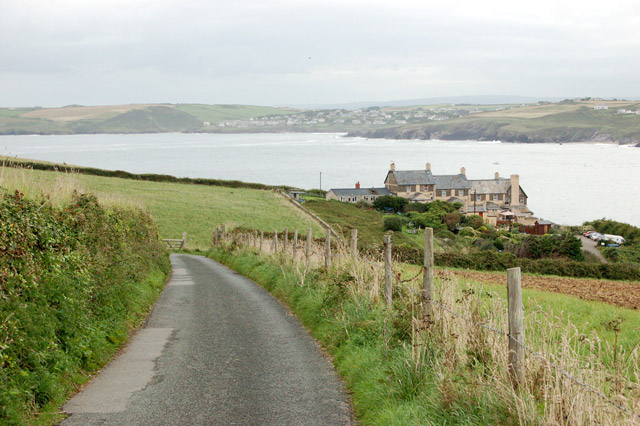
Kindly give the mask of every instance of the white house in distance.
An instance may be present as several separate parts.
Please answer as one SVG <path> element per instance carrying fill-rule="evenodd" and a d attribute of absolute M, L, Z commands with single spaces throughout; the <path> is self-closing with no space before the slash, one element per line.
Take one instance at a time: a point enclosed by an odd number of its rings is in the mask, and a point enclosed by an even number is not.
<path fill-rule="evenodd" d="M 357 182 L 354 188 L 330 189 L 325 196 L 326 200 L 335 200 L 345 202 L 355 203 L 359 201 L 364 201 L 369 203 L 373 203 L 377 197 L 385 195 L 391 195 L 391 192 L 386 187 L 378 188 L 361 188 L 360 182 Z"/>

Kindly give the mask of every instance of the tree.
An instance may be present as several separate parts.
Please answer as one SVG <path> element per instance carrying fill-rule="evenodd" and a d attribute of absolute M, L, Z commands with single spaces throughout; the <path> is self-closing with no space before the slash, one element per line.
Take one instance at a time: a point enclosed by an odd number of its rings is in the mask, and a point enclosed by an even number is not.
<path fill-rule="evenodd" d="M 444 215 L 444 222 L 446 225 L 448 230 L 452 232 L 454 231 L 460 222 L 461 218 L 461 214 L 457 212 L 451 212 Z"/>
<path fill-rule="evenodd" d="M 408 200 L 401 197 L 397 197 L 389 195 L 378 197 L 373 201 L 373 207 L 378 210 L 384 211 L 403 212 L 404 206 L 408 204 Z"/>

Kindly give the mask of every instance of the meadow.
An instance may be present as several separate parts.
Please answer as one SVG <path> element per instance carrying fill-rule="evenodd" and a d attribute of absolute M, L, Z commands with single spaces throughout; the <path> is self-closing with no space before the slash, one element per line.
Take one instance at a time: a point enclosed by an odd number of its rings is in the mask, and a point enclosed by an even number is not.
<path fill-rule="evenodd" d="M 306 214 L 296 208 L 276 191 L 160 182 L 153 182 L 78 174 L 2 167 L 0 171 L 0 187 L 10 190 L 17 189 L 32 196 L 47 196 L 57 203 L 67 202 L 74 191 L 93 193 L 106 203 L 126 204 L 141 207 L 150 213 L 157 222 L 162 238 L 181 238 L 183 232 L 187 232 L 187 248 L 205 250 L 210 246 L 213 228 L 224 223 L 227 228 L 248 227 L 269 231 L 285 228 L 305 230 L 310 227 L 316 236 L 324 235 L 323 228 Z"/>

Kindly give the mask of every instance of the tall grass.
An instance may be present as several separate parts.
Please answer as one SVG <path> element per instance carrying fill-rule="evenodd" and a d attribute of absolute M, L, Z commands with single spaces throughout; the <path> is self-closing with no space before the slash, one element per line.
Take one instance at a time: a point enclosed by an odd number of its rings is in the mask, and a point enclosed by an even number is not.
<path fill-rule="evenodd" d="M 68 204 L 73 198 L 74 194 L 91 192 L 81 180 L 77 174 L 68 171 L 48 174 L 28 168 L 16 167 L 8 167 L 4 161 L 0 165 L 0 188 L 9 193 L 18 190 L 28 198 L 36 200 L 43 200 L 51 206 L 58 207 Z M 138 200 L 115 193 L 101 193 L 99 198 L 102 205 L 109 208 L 143 208 L 142 203 Z"/>
<path fill-rule="evenodd" d="M 331 269 L 327 271 L 322 266 L 323 247 L 320 242 L 313 243 L 316 256 L 307 265 L 300 249 L 298 259 L 292 260 L 289 254 L 275 253 L 269 244 L 264 245 L 264 253 L 258 253 L 251 239 L 235 237 L 233 242 L 214 248 L 213 256 L 255 279 L 286 301 L 333 355 L 337 368 L 349 385 L 360 420 L 368 424 L 549 424 L 572 425 L 591 424 L 614 425 L 637 424 L 640 419 L 640 354 L 637 340 L 622 338 L 625 329 L 634 326 L 615 320 L 586 327 L 573 323 L 569 313 L 554 309 L 553 304 L 541 305 L 525 301 L 525 343 L 535 351 L 525 356 L 525 382 L 516 389 L 512 385 L 507 368 L 508 338 L 478 325 L 483 324 L 498 330 L 507 330 L 507 305 L 502 293 L 494 288 L 455 278 L 445 271 L 435 279 L 435 307 L 432 322 L 426 323 L 422 318 L 418 295 L 420 277 L 404 285 L 394 282 L 394 301 L 391 309 L 384 308 L 381 290 L 384 286 L 383 272 L 379 259 L 363 258 L 354 261 L 341 244 L 337 245 Z M 584 308 L 598 304 L 575 300 Z M 398 276 L 409 276 L 398 264 Z M 556 295 L 559 300 L 572 298 Z"/>
<path fill-rule="evenodd" d="M 18 189 L 34 196 L 51 197 L 57 204 L 64 203 L 74 191 L 95 193 L 103 205 L 144 208 L 157 221 L 161 238 L 181 238 L 183 232 L 187 232 L 187 249 L 208 249 L 211 237 L 211 227 L 225 223 L 228 229 L 239 227 L 248 227 L 270 231 L 287 227 L 305 229 L 310 226 L 316 236 L 323 235 L 322 227 L 305 213 L 296 208 L 278 193 L 268 190 L 199 185 L 169 182 L 157 182 L 63 172 L 46 171 L 2 166 L 0 170 L 0 186 L 11 190 Z"/>

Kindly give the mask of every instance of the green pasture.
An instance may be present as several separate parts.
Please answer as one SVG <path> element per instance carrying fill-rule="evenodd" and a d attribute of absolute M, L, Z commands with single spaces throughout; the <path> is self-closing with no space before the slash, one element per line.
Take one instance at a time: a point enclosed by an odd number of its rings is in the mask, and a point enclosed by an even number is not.
<path fill-rule="evenodd" d="M 21 178 L 12 180 L 11 187 L 28 186 L 39 188 L 46 194 L 57 187 L 64 186 L 96 194 L 101 199 L 114 204 L 124 204 L 140 206 L 147 210 L 158 223 L 162 238 L 181 238 L 183 232 L 187 232 L 187 248 L 192 249 L 209 247 L 213 229 L 218 225 L 225 224 L 227 228 L 244 227 L 267 231 L 286 228 L 304 230 L 311 227 L 317 237 L 324 235 L 323 228 L 307 214 L 298 209 L 282 196 L 274 191 L 172 183 L 152 182 L 76 174 L 69 174 L 45 171 L 31 170 L 27 171 L 5 167 L 2 173 L 5 179 L 19 174 Z M 0 181 L 0 186 L 5 187 L 4 183 Z"/>

